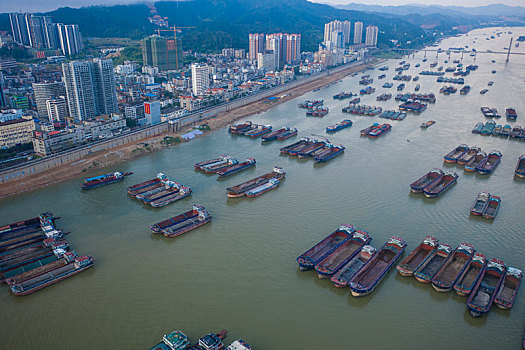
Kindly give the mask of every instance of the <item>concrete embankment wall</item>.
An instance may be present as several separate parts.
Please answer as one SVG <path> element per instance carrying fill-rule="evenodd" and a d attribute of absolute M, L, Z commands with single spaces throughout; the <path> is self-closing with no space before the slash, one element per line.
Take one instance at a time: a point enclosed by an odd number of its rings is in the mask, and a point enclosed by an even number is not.
<path fill-rule="evenodd" d="M 145 127 L 128 133 L 68 150 L 40 159 L 32 161 L 16 166 L 0 170 L 0 184 L 20 179 L 21 177 L 41 172 L 57 166 L 75 162 L 93 153 L 107 150 L 150 137 L 171 131 L 176 131 L 184 126 L 193 124 L 218 113 L 227 111 L 244 106 L 249 104 L 278 94 L 288 90 L 351 67 L 357 64 L 355 63 L 337 67 L 319 74 L 301 79 L 263 91 L 251 96 L 246 97 L 211 108 L 196 111 L 172 123 L 166 122 L 152 126 Z"/>

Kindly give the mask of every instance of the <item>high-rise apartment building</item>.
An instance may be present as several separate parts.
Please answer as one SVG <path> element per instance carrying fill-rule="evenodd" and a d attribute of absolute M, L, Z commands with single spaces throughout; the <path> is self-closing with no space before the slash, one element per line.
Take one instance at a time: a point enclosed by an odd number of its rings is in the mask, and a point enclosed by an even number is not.
<path fill-rule="evenodd" d="M 78 122 L 92 119 L 96 116 L 118 112 L 118 108 L 115 81 L 113 69 L 113 65 L 111 59 L 94 59 L 85 61 L 74 61 L 62 64 L 63 76 L 65 82 L 66 92 L 70 116 L 73 121 Z"/>
<path fill-rule="evenodd" d="M 153 35 L 146 38 L 142 39 L 141 43 L 144 66 L 154 66 L 159 68 L 159 70 L 169 70 L 182 68 L 183 63 L 182 42 L 181 37 L 177 38 L 177 45 L 175 45 L 175 39 L 164 37 L 157 35 Z"/>
<path fill-rule="evenodd" d="M 287 34 L 277 33 L 273 34 L 266 35 L 266 49 L 274 51 L 275 59 L 275 65 L 278 70 L 284 67 L 286 60 L 286 56 Z"/>
<path fill-rule="evenodd" d="M 362 37 L 363 27 L 363 23 L 361 22 L 355 22 L 354 27 L 354 38 L 353 42 L 354 44 L 358 44 L 362 43 Z"/>
<path fill-rule="evenodd" d="M 50 99 L 46 101 L 46 106 L 48 118 L 51 123 L 55 122 L 62 122 L 66 119 L 68 115 L 67 102 L 65 96 L 61 96 L 55 99 Z"/>
<path fill-rule="evenodd" d="M 375 47 L 377 46 L 378 28 L 377 26 L 367 26 L 366 31 L 365 45 L 368 46 Z"/>
<path fill-rule="evenodd" d="M 203 95 L 205 91 L 209 88 L 209 66 L 205 64 L 195 64 L 197 63 L 191 65 L 192 81 L 192 91 L 195 96 Z"/>
<path fill-rule="evenodd" d="M 276 71 L 277 64 L 275 60 L 275 53 L 271 50 L 265 50 L 263 51 L 258 53 L 257 59 L 257 63 L 258 69 L 263 69 L 264 73 Z"/>
<path fill-rule="evenodd" d="M 324 33 L 324 40 L 325 42 L 329 41 L 336 42 L 337 38 L 333 35 L 339 35 L 338 32 L 341 32 L 343 37 L 343 43 L 342 41 L 343 46 L 337 46 L 342 47 L 346 44 L 350 42 L 351 22 L 347 20 L 341 21 L 336 20 L 325 24 Z"/>
<path fill-rule="evenodd" d="M 0 108 L 6 108 L 7 106 L 7 102 L 4 90 L 4 83 L 5 85 L 4 79 L 3 72 L 0 71 Z"/>
<path fill-rule="evenodd" d="M 50 83 L 33 83 L 32 85 L 34 93 L 38 115 L 42 118 L 50 118 L 49 113 L 48 115 L 47 101 L 56 99 L 60 96 L 66 96 L 65 87 L 64 82 L 52 82 Z"/>
<path fill-rule="evenodd" d="M 301 57 L 301 34 L 287 34 L 286 39 L 287 39 L 286 50 L 286 62 L 289 63 L 294 63 L 300 61 Z"/>
<path fill-rule="evenodd" d="M 265 36 L 264 34 L 260 34 L 254 33 L 256 34 L 249 34 L 249 59 L 252 60 L 256 60 L 257 58 L 257 54 L 265 49 Z"/>
<path fill-rule="evenodd" d="M 14 42 L 25 46 L 32 47 L 38 50 L 53 49 L 61 49 L 64 55 L 71 55 L 80 52 L 83 48 L 81 35 L 77 25 L 66 25 L 59 23 L 53 23 L 51 17 L 47 16 L 40 16 L 28 13 L 9 13 L 12 33 Z"/>
<path fill-rule="evenodd" d="M 64 55 L 72 55 L 78 53 L 82 50 L 83 46 L 82 45 L 81 36 L 78 25 L 71 25 L 57 24 L 58 38 L 60 45 L 60 47 Z"/>

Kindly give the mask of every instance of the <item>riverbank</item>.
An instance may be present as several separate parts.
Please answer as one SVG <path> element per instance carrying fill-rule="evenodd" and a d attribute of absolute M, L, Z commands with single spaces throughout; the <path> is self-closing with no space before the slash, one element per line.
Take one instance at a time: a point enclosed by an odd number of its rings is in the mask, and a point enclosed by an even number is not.
<path fill-rule="evenodd" d="M 80 160 L 65 164 L 31 175 L 27 175 L 15 181 L 11 181 L 0 186 L 0 198 L 6 198 L 22 193 L 34 190 L 80 176 L 88 177 L 96 173 L 98 169 L 113 166 L 122 162 L 146 155 L 171 146 L 164 142 L 164 136 L 178 137 L 189 130 L 191 126 L 183 128 L 176 133 L 167 133 L 159 134 L 117 147 L 92 154 Z M 268 110 L 279 104 L 300 96 L 312 90 L 320 88 L 337 81 L 353 73 L 365 70 L 370 64 L 363 64 L 350 67 L 329 75 L 324 75 L 315 80 L 279 93 L 282 98 L 278 98 L 270 102 L 266 99 L 261 99 L 249 104 L 224 112 L 219 113 L 211 119 L 199 121 L 199 125 L 206 122 L 210 127 L 206 134 L 227 126 L 238 120 L 245 118 L 251 115 L 258 114 Z M 382 62 L 378 60 L 371 65 Z"/>

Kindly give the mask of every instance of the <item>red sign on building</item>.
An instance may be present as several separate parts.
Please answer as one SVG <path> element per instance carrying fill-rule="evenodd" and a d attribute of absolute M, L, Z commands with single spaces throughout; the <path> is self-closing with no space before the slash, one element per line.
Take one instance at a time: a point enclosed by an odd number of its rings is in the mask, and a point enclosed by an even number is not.
<path fill-rule="evenodd" d="M 150 104 L 149 103 L 145 103 L 144 108 L 145 115 L 146 114 L 150 114 L 151 112 L 150 108 Z"/>

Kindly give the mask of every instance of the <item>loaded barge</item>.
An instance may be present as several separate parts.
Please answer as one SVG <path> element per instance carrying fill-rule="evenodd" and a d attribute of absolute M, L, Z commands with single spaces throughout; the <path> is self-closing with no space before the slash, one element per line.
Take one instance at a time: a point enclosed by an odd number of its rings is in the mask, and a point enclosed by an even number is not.
<path fill-rule="evenodd" d="M 420 244 L 420 245 L 413 250 L 397 267 L 399 274 L 403 276 L 413 276 L 414 272 L 434 251 L 439 242 L 438 239 L 431 236 L 427 236 Z"/>
<path fill-rule="evenodd" d="M 345 265 L 336 273 L 331 277 L 331 281 L 333 282 L 336 287 L 341 288 L 347 287 L 349 282 L 355 275 L 364 265 L 367 262 L 376 254 L 376 250 L 373 246 L 369 245 L 364 245 L 356 256 Z"/>
<path fill-rule="evenodd" d="M 157 223 L 150 226 L 151 230 L 156 233 L 162 233 L 167 237 L 173 238 L 197 228 L 211 221 L 212 217 L 206 209 L 206 208 L 200 205 L 193 205 L 192 210 L 186 212 L 165 220 Z"/>
<path fill-rule="evenodd" d="M 281 140 L 289 138 L 295 135 L 297 135 L 297 129 L 293 129 L 288 127 L 283 127 L 283 128 L 276 130 L 273 131 L 261 137 L 263 143 L 264 142 L 268 142 L 274 140 Z"/>
<path fill-rule="evenodd" d="M 475 253 L 473 257 L 470 261 L 467 267 L 460 276 L 456 282 L 453 287 L 457 294 L 461 296 L 465 296 L 469 295 L 478 279 L 481 275 L 487 263 L 487 260 L 484 254 L 479 253 Z"/>
<path fill-rule="evenodd" d="M 232 198 L 237 197 L 245 196 L 249 190 L 251 191 L 264 185 L 272 179 L 280 180 L 284 178 L 286 173 L 283 168 L 278 167 L 274 167 L 273 171 L 243 183 L 226 189 L 228 197 Z M 250 194 L 254 194 L 252 191 Z"/>
<path fill-rule="evenodd" d="M 220 170 L 216 171 L 216 174 L 221 178 L 230 176 L 247 169 L 253 166 L 255 166 L 256 162 L 255 158 L 247 158 L 245 162 L 240 163 L 229 166 Z"/>
<path fill-rule="evenodd" d="M 170 180 L 163 174 L 161 172 L 156 176 L 158 181 L 152 180 L 128 188 L 128 194 L 137 199 L 142 201 L 146 204 L 148 204 L 154 207 L 160 207 L 164 206 L 191 195 L 191 188 Z M 149 184 L 144 186 L 147 182 Z"/>
<path fill-rule="evenodd" d="M 468 266 L 475 252 L 474 247 L 468 243 L 461 243 L 455 251 L 451 253 L 449 257 L 441 268 L 431 280 L 433 288 L 439 292 L 447 292 L 451 290 L 459 278 Z"/>
<path fill-rule="evenodd" d="M 469 296 L 467 303 L 467 307 L 470 313 L 474 317 L 478 317 L 483 316 L 488 313 L 499 289 L 505 277 L 506 271 L 506 267 L 503 261 L 492 258 L 489 262 L 478 279 L 474 287 Z"/>

